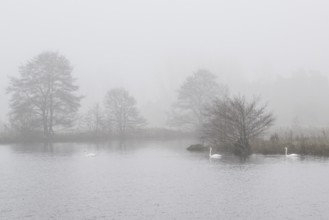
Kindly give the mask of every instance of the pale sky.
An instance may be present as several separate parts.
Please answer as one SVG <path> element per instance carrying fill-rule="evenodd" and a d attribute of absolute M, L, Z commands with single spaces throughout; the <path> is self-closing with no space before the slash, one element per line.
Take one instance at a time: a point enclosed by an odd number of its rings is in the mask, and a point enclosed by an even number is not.
<path fill-rule="evenodd" d="M 0 26 L 1 30 L 0 51 L 0 119 L 5 120 L 8 109 L 8 97 L 5 93 L 5 89 L 8 84 L 8 76 L 17 76 L 19 67 L 37 54 L 46 50 L 58 51 L 69 59 L 74 67 L 73 75 L 78 79 L 81 94 L 86 96 L 82 104 L 85 110 L 96 101 L 102 102 L 106 91 L 115 87 L 125 87 L 136 97 L 141 113 L 147 117 L 152 126 L 160 126 L 164 124 L 169 106 L 174 99 L 178 88 L 187 76 L 199 68 L 205 68 L 218 75 L 220 81 L 227 83 L 233 92 L 239 92 L 239 82 L 262 81 L 275 79 L 278 75 L 285 76 L 299 69 L 317 71 L 329 77 L 329 1 L 295 0 L 235 0 L 231 1 L 211 0 L 138 0 L 103 1 L 99 0 L 58 0 L 54 1 L 42 0 L 1 0 L 0 9 Z"/>

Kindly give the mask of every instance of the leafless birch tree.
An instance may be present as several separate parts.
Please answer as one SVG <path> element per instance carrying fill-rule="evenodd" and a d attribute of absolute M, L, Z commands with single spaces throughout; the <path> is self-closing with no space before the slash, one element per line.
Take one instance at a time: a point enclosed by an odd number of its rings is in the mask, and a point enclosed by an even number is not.
<path fill-rule="evenodd" d="M 87 128 L 88 132 L 91 132 L 91 134 L 97 137 L 106 133 L 108 129 L 107 130 L 106 119 L 105 114 L 100 105 L 100 104 L 97 103 L 88 111 L 85 118 L 84 119 L 85 124 Z"/>
<path fill-rule="evenodd" d="M 135 98 L 128 93 L 128 91 L 122 88 L 111 89 L 106 95 L 105 100 L 105 108 L 107 117 L 109 125 L 112 127 L 114 133 L 119 136 L 124 138 L 130 132 L 146 124 L 145 118 L 141 117 L 136 107 L 136 102 Z"/>

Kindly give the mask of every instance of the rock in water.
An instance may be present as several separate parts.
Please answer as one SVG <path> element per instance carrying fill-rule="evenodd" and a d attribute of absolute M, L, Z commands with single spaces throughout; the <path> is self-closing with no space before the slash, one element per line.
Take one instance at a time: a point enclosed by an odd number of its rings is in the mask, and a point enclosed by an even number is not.
<path fill-rule="evenodd" d="M 208 151 L 208 148 L 201 144 L 194 144 L 190 146 L 186 149 L 189 151 L 193 151 L 200 152 Z"/>

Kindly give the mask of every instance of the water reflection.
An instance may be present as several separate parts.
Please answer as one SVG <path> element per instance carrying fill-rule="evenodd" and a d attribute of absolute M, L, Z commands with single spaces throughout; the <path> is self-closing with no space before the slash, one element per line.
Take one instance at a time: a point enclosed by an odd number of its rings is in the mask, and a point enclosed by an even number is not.
<path fill-rule="evenodd" d="M 47 145 L 41 144 L 11 145 L 0 147 L 0 219 L 157 219 L 317 219 L 325 219 L 329 216 L 327 196 L 329 192 L 328 159 L 316 157 L 301 157 L 296 160 L 290 160 L 282 155 L 253 155 L 245 161 L 230 155 L 223 155 L 220 159 L 210 160 L 207 152 L 203 154 L 194 154 L 185 150 L 194 141 L 188 140 L 180 141 L 138 141 L 99 143 L 71 143 Z M 83 156 L 85 151 L 96 153 L 95 157 L 91 158 Z"/>

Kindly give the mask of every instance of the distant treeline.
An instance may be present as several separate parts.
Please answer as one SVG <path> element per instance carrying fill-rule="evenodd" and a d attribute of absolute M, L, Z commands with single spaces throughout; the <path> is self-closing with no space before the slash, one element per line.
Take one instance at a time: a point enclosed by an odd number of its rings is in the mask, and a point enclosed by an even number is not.
<path fill-rule="evenodd" d="M 78 94 L 78 86 L 75 79 L 72 75 L 73 68 L 67 58 L 55 52 L 43 52 L 20 67 L 18 77 L 10 77 L 10 82 L 7 88 L 7 93 L 11 96 L 10 103 L 9 121 L 5 126 L 0 137 L 0 143 L 7 143 L 21 141 L 104 141 L 112 139 L 151 138 L 174 138 L 190 136 L 196 138 L 200 138 L 205 145 L 234 153 L 241 156 L 247 156 L 253 153 L 281 153 L 284 145 L 288 147 L 290 151 L 306 154 L 316 154 L 321 151 L 324 156 L 328 154 L 326 137 L 316 137 L 296 136 L 287 138 L 277 134 L 271 136 L 269 140 L 261 139 L 262 135 L 272 126 L 275 120 L 274 116 L 258 98 L 249 99 L 243 95 L 235 96 L 230 96 L 228 87 L 217 82 L 217 76 L 205 69 L 200 69 L 187 77 L 178 90 L 177 99 L 168 115 L 168 128 L 148 128 L 146 119 L 138 111 L 135 98 L 124 88 L 109 88 L 105 95 L 103 103 L 96 103 L 86 114 L 78 115 L 81 101 L 84 97 Z"/>
<path fill-rule="evenodd" d="M 103 104 L 97 104 L 88 111 L 86 115 L 78 116 L 82 96 L 78 94 L 78 86 L 75 79 L 72 75 L 73 68 L 67 58 L 55 52 L 43 52 L 30 60 L 19 68 L 19 76 L 11 77 L 7 92 L 11 95 L 9 121 L 2 136 L 2 142 L 21 141 L 73 141 L 106 140 L 112 138 L 119 138 L 176 137 L 194 134 L 213 146 L 232 145 L 232 150 L 239 155 L 247 156 L 252 153 L 250 141 L 256 138 L 271 126 L 274 120 L 272 113 L 267 112 L 266 105 L 259 105 L 259 100 L 249 100 L 243 96 L 230 97 L 228 87 L 217 82 L 217 77 L 208 71 L 200 69 L 188 77 L 179 89 L 177 99 L 168 115 L 168 125 L 175 128 L 175 131 L 162 129 L 158 130 L 152 129 L 146 129 L 146 119 L 141 116 L 136 106 L 136 99 L 124 88 L 110 88 L 105 96 Z"/>
<path fill-rule="evenodd" d="M 137 110 L 135 98 L 129 94 L 127 90 L 123 88 L 115 88 L 109 89 L 105 96 L 103 105 L 97 104 L 84 115 L 80 117 L 77 113 L 81 104 L 82 96 L 78 94 L 78 85 L 76 85 L 76 80 L 72 75 L 73 69 L 68 59 L 58 53 L 52 52 L 45 52 L 38 55 L 24 65 L 19 68 L 19 77 L 10 77 L 10 83 L 7 89 L 7 93 L 11 95 L 10 104 L 9 123 L 6 127 L 7 133 L 11 134 L 10 136 L 20 139 L 33 138 L 39 139 L 40 135 L 44 139 L 52 140 L 60 134 L 64 131 L 71 134 L 84 133 L 88 136 L 99 137 L 107 136 L 124 138 L 133 135 L 146 125 L 146 121 Z"/>

